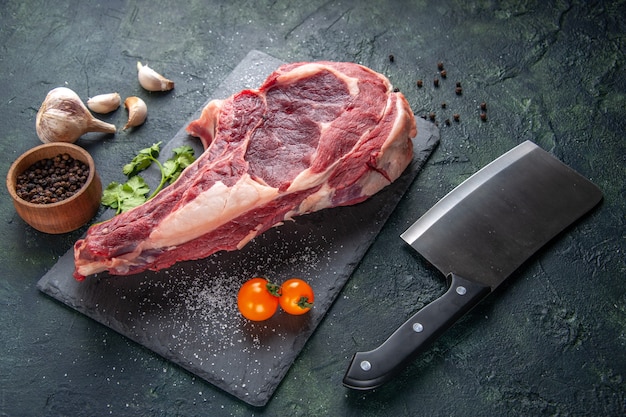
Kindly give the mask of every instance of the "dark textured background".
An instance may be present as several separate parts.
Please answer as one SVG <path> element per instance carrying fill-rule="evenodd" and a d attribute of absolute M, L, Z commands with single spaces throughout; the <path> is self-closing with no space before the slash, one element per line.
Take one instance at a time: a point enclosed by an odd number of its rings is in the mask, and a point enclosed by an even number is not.
<path fill-rule="evenodd" d="M 4 173 L 19 154 L 39 143 L 34 130 L 35 113 L 49 89 L 65 84 L 83 97 L 113 91 L 145 98 L 150 114 L 145 126 L 100 140 L 89 135 L 79 143 L 93 154 L 104 183 L 121 179 L 120 168 L 138 149 L 171 137 L 252 48 L 286 61 L 326 59 L 359 62 L 387 75 L 406 95 L 416 114 L 437 113 L 442 142 L 265 408 L 248 406 L 106 328 L 37 292 L 36 282 L 85 230 L 52 237 L 30 229 L 17 217 L 4 187 L 0 204 L 3 234 L 0 246 L 0 414 L 5 415 L 71 416 L 116 415 L 155 416 L 333 415 L 522 416 L 534 415 L 617 416 L 626 412 L 626 295 L 624 245 L 626 156 L 625 2 L 448 1 L 235 1 L 225 4 L 214 1 L 171 2 L 163 1 L 4 1 L 0 1 L 0 167 Z M 529 138 L 594 181 L 606 194 L 603 204 L 536 255 L 507 283 L 449 332 L 393 382 L 371 393 L 349 392 L 340 384 L 352 353 L 377 346 L 402 321 L 445 289 L 433 268 L 406 250 L 395 250 L 399 234 L 448 191 L 503 152 Z M 176 90 L 166 94 L 147 94 L 137 85 L 135 64 L 139 59 L 176 81 Z M 449 74 L 437 90 L 432 85 L 440 60 Z M 123 126 L 124 108 L 103 119 Z M 488 122 L 479 120 L 479 102 L 487 101 Z M 447 127 L 442 121 L 459 112 L 462 122 Z M 463 96 L 454 95 L 454 82 L 463 84 Z M 424 79 L 424 88 L 414 86 L 418 78 Z"/>

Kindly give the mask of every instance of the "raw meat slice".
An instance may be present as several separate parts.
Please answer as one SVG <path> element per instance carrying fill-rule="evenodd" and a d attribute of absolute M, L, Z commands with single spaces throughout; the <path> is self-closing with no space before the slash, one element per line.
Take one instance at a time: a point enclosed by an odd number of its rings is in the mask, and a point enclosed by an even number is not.
<path fill-rule="evenodd" d="M 404 95 L 394 91 L 387 78 L 365 67 L 353 63 L 315 62 L 283 65 L 270 75 L 259 89 L 242 91 L 224 100 L 212 100 L 203 110 L 200 118 L 190 123 L 186 131 L 202 140 L 205 151 L 175 182 L 145 204 L 90 228 L 86 236 L 75 244 L 75 278 L 80 280 L 89 275 L 105 271 L 113 275 L 125 275 L 166 268 L 180 261 L 204 258 L 218 251 L 240 249 L 257 235 L 296 216 L 331 207 L 355 204 L 364 200 L 398 178 L 412 159 L 412 138 L 417 134 L 414 116 Z"/>

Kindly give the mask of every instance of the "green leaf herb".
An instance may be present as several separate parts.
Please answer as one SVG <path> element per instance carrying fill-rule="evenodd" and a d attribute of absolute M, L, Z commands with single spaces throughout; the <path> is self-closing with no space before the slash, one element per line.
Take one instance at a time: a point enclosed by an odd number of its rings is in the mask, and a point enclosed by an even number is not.
<path fill-rule="evenodd" d="M 152 198 L 165 187 L 167 183 L 171 183 L 175 181 L 186 167 L 195 161 L 193 149 L 189 146 L 184 145 L 173 149 L 174 156 L 166 161 L 161 165 L 157 159 L 152 159 L 159 165 L 161 172 L 161 182 L 150 196 L 148 199 Z"/>
<path fill-rule="evenodd" d="M 160 153 L 160 146 L 162 142 L 155 143 L 151 147 L 140 150 L 138 154 L 135 156 L 131 162 L 123 167 L 123 173 L 129 177 L 135 176 L 140 172 L 146 169 L 151 165 L 153 161 L 157 161 L 157 159 Z"/>
<path fill-rule="evenodd" d="M 183 170 L 195 161 L 194 152 L 190 146 L 184 145 L 173 149 L 173 156 L 162 164 L 158 160 L 161 142 L 157 142 L 150 147 L 140 150 L 130 163 L 125 165 L 121 171 L 130 178 L 123 184 L 113 182 L 108 185 L 103 192 L 102 199 L 102 204 L 116 210 L 116 215 L 131 209 L 140 205 L 157 195 L 167 184 L 171 184 L 179 177 Z M 138 174 L 152 165 L 155 162 L 161 171 L 161 181 L 154 191 L 148 197 L 149 188 L 144 179 Z"/>

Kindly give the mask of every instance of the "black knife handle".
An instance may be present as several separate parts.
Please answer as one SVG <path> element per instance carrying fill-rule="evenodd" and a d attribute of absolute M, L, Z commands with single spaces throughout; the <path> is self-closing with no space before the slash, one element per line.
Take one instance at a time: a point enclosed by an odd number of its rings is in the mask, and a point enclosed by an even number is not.
<path fill-rule="evenodd" d="M 491 288 L 468 280 L 454 274 L 448 274 L 449 288 L 442 296 L 424 307 L 398 328 L 384 343 L 374 350 L 366 352 L 357 352 L 354 356 L 343 379 L 343 383 L 346 387 L 358 390 L 368 390 L 376 388 L 393 378 L 397 374 L 431 343 L 447 330 L 460 318 L 469 311 L 491 292 Z"/>

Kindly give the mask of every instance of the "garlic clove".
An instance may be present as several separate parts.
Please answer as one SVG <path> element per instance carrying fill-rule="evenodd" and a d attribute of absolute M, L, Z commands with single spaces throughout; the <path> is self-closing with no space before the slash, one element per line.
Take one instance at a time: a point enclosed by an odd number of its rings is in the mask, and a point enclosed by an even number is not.
<path fill-rule="evenodd" d="M 140 85 L 145 89 L 149 91 L 168 91 L 174 88 L 174 82 L 164 77 L 146 65 L 144 66 L 141 62 L 137 62 L 138 78 Z"/>
<path fill-rule="evenodd" d="M 73 143 L 82 135 L 89 132 L 115 133 L 117 129 L 114 125 L 102 121 L 97 119 L 91 114 L 78 95 L 70 89 L 65 87 L 58 87 L 49 92 L 43 102 L 36 116 L 36 127 L 37 135 L 43 143 L 54 142 L 66 142 Z"/>
<path fill-rule="evenodd" d="M 128 112 L 128 120 L 126 124 L 122 130 L 126 130 L 127 128 L 134 127 L 138 126 L 144 123 L 147 117 L 147 107 L 145 102 L 138 97 L 132 96 L 125 99 L 124 104 Z"/>
<path fill-rule="evenodd" d="M 94 112 L 98 113 L 103 114 L 109 113 L 117 109 L 121 104 L 121 96 L 116 92 L 114 93 L 102 94 L 89 98 L 86 103 L 88 108 Z"/>

